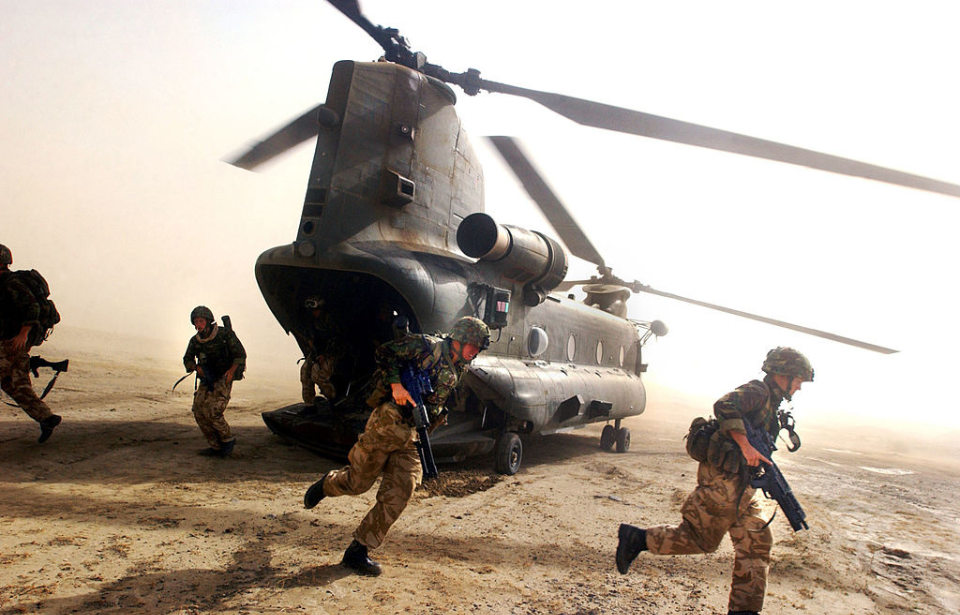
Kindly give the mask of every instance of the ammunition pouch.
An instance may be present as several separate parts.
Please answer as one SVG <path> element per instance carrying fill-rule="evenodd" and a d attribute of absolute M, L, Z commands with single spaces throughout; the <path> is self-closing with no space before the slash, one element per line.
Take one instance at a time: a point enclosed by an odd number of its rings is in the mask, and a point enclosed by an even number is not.
<path fill-rule="evenodd" d="M 709 418 L 698 417 L 693 420 L 686 438 L 686 449 L 691 458 L 699 462 L 704 462 L 726 473 L 738 474 L 744 461 L 740 448 L 735 441 L 723 435 L 719 429 L 719 424 L 716 418 Z"/>
<path fill-rule="evenodd" d="M 730 438 L 723 436 L 718 430 L 711 438 L 709 443 L 707 455 L 707 463 L 724 472 L 730 474 L 738 474 L 745 463 L 742 453 L 738 444 Z"/>
<path fill-rule="evenodd" d="M 696 461 L 703 462 L 707 460 L 709 445 L 712 437 L 719 429 L 718 421 L 714 418 L 697 417 L 692 422 L 688 433 L 685 437 L 686 441 L 686 449 L 690 457 Z"/>

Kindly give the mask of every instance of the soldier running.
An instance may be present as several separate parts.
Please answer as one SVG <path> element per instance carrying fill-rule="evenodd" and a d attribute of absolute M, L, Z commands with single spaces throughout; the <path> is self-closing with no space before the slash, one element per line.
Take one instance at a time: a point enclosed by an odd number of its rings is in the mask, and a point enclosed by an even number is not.
<path fill-rule="evenodd" d="M 41 431 L 38 442 L 43 444 L 50 438 L 54 430 L 61 422 L 61 416 L 53 413 L 34 391 L 29 374 L 29 352 L 40 325 L 39 318 L 40 306 L 30 289 L 9 270 L 13 262 L 11 251 L 6 246 L 0 245 L 0 386 L 31 418 L 39 423 Z M 41 342 L 44 333 L 39 333 Z"/>
<path fill-rule="evenodd" d="M 331 471 L 310 487 L 304 495 L 304 506 L 311 510 L 326 496 L 358 495 L 368 491 L 382 474 L 382 481 L 374 505 L 352 535 L 354 539 L 344 553 L 342 564 L 364 575 L 379 575 L 382 567 L 368 556 L 368 550 L 379 547 L 389 529 L 405 508 L 422 479 L 422 470 L 414 438 L 416 434 L 411 411 L 413 403 L 408 391 L 400 384 L 400 370 L 405 363 L 411 363 L 418 369 L 428 370 L 434 392 L 425 399 L 432 428 L 443 423 L 447 412 L 443 404 L 456 386 L 465 367 L 489 345 L 490 331 L 485 322 L 473 317 L 463 317 L 454 324 L 446 338 L 414 334 L 380 345 L 375 354 L 378 369 L 374 376 L 375 390 L 366 402 L 374 409 L 359 440 L 348 453 L 349 465 L 339 470 Z"/>
<path fill-rule="evenodd" d="M 211 310 L 205 306 L 197 306 L 191 313 L 190 318 L 197 331 L 196 335 L 190 338 L 183 362 L 188 373 L 197 372 L 199 384 L 195 392 L 192 410 L 196 421 L 210 447 L 199 451 L 200 455 L 225 457 L 231 454 L 235 446 L 235 439 L 224 417 L 226 407 L 230 399 L 233 380 L 242 378 L 242 371 L 245 365 L 246 353 L 240 341 L 231 329 L 218 326 Z"/>
<path fill-rule="evenodd" d="M 773 538 L 766 519 L 762 518 L 759 497 L 749 483 L 749 472 L 741 471 L 743 463 L 750 467 L 771 462 L 748 443 L 744 423 L 767 430 L 775 439 L 781 427 L 777 411 L 783 399 L 790 401 L 804 382 L 813 382 L 815 372 L 806 357 L 792 348 L 779 347 L 768 352 L 762 369 L 766 374 L 762 381 L 754 380 L 721 397 L 714 405 L 714 412 L 719 422 L 719 430 L 710 443 L 711 454 L 698 467 L 698 486 L 681 507 L 683 522 L 677 526 L 658 526 L 645 529 L 621 523 L 616 557 L 617 570 L 625 575 L 631 563 L 643 550 L 660 555 L 700 554 L 715 552 L 725 534 L 729 534 L 735 551 L 733 575 L 728 604 L 728 615 L 757 615 L 763 606 Z"/>

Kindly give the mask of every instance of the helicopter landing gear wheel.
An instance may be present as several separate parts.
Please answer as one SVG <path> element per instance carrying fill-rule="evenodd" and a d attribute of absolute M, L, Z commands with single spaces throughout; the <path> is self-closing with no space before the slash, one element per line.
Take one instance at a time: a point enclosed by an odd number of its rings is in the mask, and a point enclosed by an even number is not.
<path fill-rule="evenodd" d="M 600 438 L 600 447 L 602 450 L 609 451 L 613 449 L 616 439 L 617 430 L 610 424 L 604 426 Z"/>
<path fill-rule="evenodd" d="M 616 453 L 624 453 L 628 451 L 630 446 L 630 433 L 629 429 L 624 427 L 618 430 L 616 434 Z"/>
<path fill-rule="evenodd" d="M 522 445 L 519 436 L 515 433 L 509 432 L 502 435 L 497 444 L 496 453 L 496 469 L 499 473 L 507 475 L 514 475 L 520 468 L 522 457 Z"/>

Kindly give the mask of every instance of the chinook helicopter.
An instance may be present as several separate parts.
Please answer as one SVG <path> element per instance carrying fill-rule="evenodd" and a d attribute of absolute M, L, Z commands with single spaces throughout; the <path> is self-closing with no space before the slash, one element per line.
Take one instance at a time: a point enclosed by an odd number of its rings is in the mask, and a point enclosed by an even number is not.
<path fill-rule="evenodd" d="M 490 348 L 471 364 L 451 405 L 450 421 L 431 437 L 438 460 L 456 460 L 493 451 L 497 470 L 511 475 L 521 467 L 523 449 L 520 435 L 553 433 L 604 422 L 599 445 L 606 450 L 628 451 L 631 433 L 620 422 L 645 410 L 643 347 L 650 338 L 668 333 L 665 324 L 627 319 L 626 302 L 634 292 L 654 294 L 883 353 L 896 352 L 885 347 L 669 293 L 618 277 L 511 137 L 494 137 L 491 141 L 560 237 L 495 221 L 484 212 L 483 170 L 456 112 L 457 86 L 470 96 L 483 91 L 526 97 L 580 124 L 804 166 L 960 197 L 960 186 L 834 156 L 599 103 L 485 80 L 476 69 L 454 74 L 413 51 L 397 30 L 374 25 L 362 14 L 356 0 L 328 0 L 337 9 L 366 32 L 383 48 L 382 62 L 341 61 L 334 66 L 325 103 L 305 112 L 231 161 L 249 170 L 311 138 L 317 141 L 295 241 L 263 252 L 256 264 L 256 279 L 273 314 L 306 354 L 304 300 L 321 296 L 330 315 L 342 325 L 350 355 L 340 362 L 333 378 L 340 394 L 329 409 L 294 404 L 262 415 L 271 431 L 318 452 L 342 458 L 361 432 L 368 412 L 365 387 L 374 369 L 372 350 L 404 328 L 425 334 L 444 330 L 465 314 L 480 317 L 494 330 Z M 597 265 L 598 274 L 587 280 L 565 280 L 571 254 Z M 582 302 L 565 293 L 576 286 L 587 295 Z"/>

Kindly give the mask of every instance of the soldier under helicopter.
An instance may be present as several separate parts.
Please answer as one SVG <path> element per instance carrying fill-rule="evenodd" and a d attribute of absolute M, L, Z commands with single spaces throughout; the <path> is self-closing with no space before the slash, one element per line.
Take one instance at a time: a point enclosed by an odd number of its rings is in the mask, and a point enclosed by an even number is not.
<path fill-rule="evenodd" d="M 199 451 L 200 455 L 226 457 L 232 454 L 236 441 L 223 415 L 230 399 L 233 381 L 242 379 L 246 360 L 246 353 L 239 339 L 229 326 L 222 327 L 217 324 L 211 309 L 201 305 L 193 309 L 190 316 L 191 323 L 195 326 L 197 334 L 190 338 L 183 362 L 188 373 L 196 371 L 199 383 L 195 392 L 192 410 L 196 421 L 210 447 Z M 225 323 L 229 317 L 224 317 Z"/>
<path fill-rule="evenodd" d="M 331 380 L 338 361 L 343 357 L 342 341 L 343 337 L 341 328 L 325 309 L 325 299 L 312 295 L 304 301 L 304 307 L 309 313 L 306 317 L 306 327 L 299 333 L 308 349 L 301 367 L 300 374 L 303 401 L 307 406 L 320 405 L 328 405 L 336 396 L 336 390 Z M 321 395 L 317 396 L 317 387 Z"/>
<path fill-rule="evenodd" d="M 30 362 L 29 352 L 31 347 L 43 341 L 46 331 L 42 329 L 39 303 L 37 297 L 20 277 L 9 269 L 12 264 L 12 253 L 6 246 L 0 245 L 0 387 L 33 419 L 39 423 L 41 431 L 38 441 L 43 444 L 50 438 L 54 430 L 61 422 L 61 416 L 54 414 L 35 392 L 29 376 Z"/>
<path fill-rule="evenodd" d="M 326 496 L 359 495 L 369 490 L 380 475 L 382 480 L 374 506 L 353 533 L 353 540 L 344 553 L 342 564 L 362 574 L 375 576 L 381 574 L 381 566 L 369 557 L 368 551 L 381 545 L 389 529 L 406 507 L 423 475 L 415 440 L 416 433 L 411 410 L 414 401 L 401 383 L 400 372 L 404 364 L 410 364 L 417 370 L 424 370 L 429 374 L 433 392 L 424 398 L 429 414 L 431 429 L 443 423 L 447 412 L 443 404 L 455 388 L 464 369 L 489 344 L 490 330 L 483 321 L 474 317 L 464 317 L 455 322 L 446 338 L 414 334 L 381 345 L 374 354 L 378 368 L 374 376 L 374 391 L 366 402 L 374 409 L 359 440 L 348 453 L 349 466 L 329 472 L 307 490 L 304 496 L 304 507 L 311 510 Z"/>
<path fill-rule="evenodd" d="M 710 454 L 698 466 L 697 487 L 680 508 L 683 520 L 678 526 L 658 526 L 645 529 L 621 523 L 615 563 L 620 574 L 626 574 L 631 563 L 643 550 L 660 555 L 696 554 L 714 552 L 725 534 L 729 534 L 735 551 L 734 567 L 727 615 L 758 615 L 763 605 L 773 537 L 767 521 L 761 517 L 759 498 L 750 484 L 750 468 L 770 461 L 747 441 L 745 422 L 776 437 L 781 427 L 778 409 L 783 399 L 790 401 L 803 383 L 814 381 L 814 370 L 805 356 L 793 349 L 780 346 L 768 352 L 761 369 L 767 374 L 762 381 L 754 380 L 721 397 L 713 406 L 719 429 L 710 440 Z"/>

